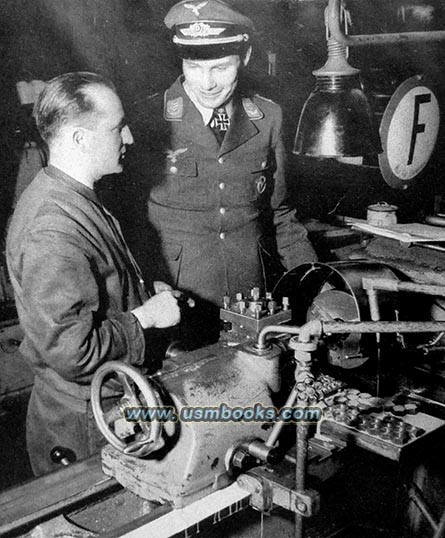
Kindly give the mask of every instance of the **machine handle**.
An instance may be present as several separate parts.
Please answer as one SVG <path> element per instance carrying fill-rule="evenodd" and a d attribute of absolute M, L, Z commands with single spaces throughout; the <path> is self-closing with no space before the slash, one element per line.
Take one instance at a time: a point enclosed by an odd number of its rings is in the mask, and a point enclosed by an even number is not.
<path fill-rule="evenodd" d="M 137 457 L 143 457 L 156 450 L 163 444 L 161 439 L 162 429 L 161 423 L 155 419 L 149 422 L 138 422 L 135 430 L 130 422 L 126 422 L 124 414 L 125 407 L 138 407 L 147 406 L 151 408 L 160 407 L 160 399 L 152 383 L 134 367 L 118 361 L 111 361 L 104 364 L 98 369 L 93 378 L 91 388 L 91 403 L 93 414 L 100 431 L 113 447 L 129 455 Z M 105 413 L 102 406 L 102 388 L 105 382 L 113 376 L 122 387 L 123 395 L 113 409 Z M 119 421 L 132 430 L 126 436 L 118 435 L 115 429 Z M 126 441 L 129 437 L 132 441 Z"/>

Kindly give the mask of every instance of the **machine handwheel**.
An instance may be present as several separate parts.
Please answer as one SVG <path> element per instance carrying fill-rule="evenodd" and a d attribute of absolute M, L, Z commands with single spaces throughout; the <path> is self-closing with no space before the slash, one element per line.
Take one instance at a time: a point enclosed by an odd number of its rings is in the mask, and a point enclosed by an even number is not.
<path fill-rule="evenodd" d="M 93 377 L 91 389 L 91 403 L 94 416 L 100 431 L 111 445 L 126 454 L 138 457 L 143 457 L 160 447 L 162 427 L 160 422 L 155 419 L 148 422 L 137 422 L 140 431 L 131 436 L 134 440 L 127 442 L 116 434 L 112 425 L 118 420 L 125 420 L 123 414 L 125 407 L 137 407 L 146 406 L 155 408 L 160 406 L 160 401 L 157 393 L 148 379 L 132 366 L 116 361 L 110 361 L 99 368 Z M 109 412 L 104 412 L 102 404 L 102 388 L 107 378 L 117 379 L 123 390 L 123 394 L 118 403 Z"/>

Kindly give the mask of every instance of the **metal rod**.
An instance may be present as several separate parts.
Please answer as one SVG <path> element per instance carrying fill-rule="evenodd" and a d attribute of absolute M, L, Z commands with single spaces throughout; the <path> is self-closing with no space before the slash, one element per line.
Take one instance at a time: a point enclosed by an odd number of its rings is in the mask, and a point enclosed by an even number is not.
<path fill-rule="evenodd" d="M 304 493 L 306 488 L 306 482 L 308 466 L 308 438 L 309 432 L 307 423 L 297 422 L 296 427 L 296 453 L 295 476 L 295 490 L 299 493 Z M 308 404 L 307 396 L 303 396 L 301 392 L 298 395 L 297 387 L 299 379 L 301 382 L 301 376 L 306 376 L 306 382 L 312 378 L 311 370 L 312 364 L 312 352 L 302 351 L 297 348 L 295 351 L 296 367 L 295 377 L 297 382 L 295 386 L 297 396 L 297 405 L 305 408 Z M 295 513 L 294 524 L 294 538 L 303 538 L 304 534 L 304 516 L 300 513 Z"/>
<path fill-rule="evenodd" d="M 334 322 L 317 320 L 313 320 L 300 327 L 276 325 L 266 327 L 259 333 L 257 347 L 263 350 L 266 346 L 266 336 L 271 333 L 281 333 L 299 335 L 299 340 L 305 342 L 309 342 L 312 336 L 320 336 L 323 334 L 365 333 L 371 334 L 380 333 L 417 333 L 440 332 L 445 331 L 445 321 L 400 321 Z"/>
<path fill-rule="evenodd" d="M 445 404 L 441 402 L 431 399 L 415 393 L 413 392 L 408 392 L 408 397 L 415 400 L 437 406 L 442 408 L 445 409 Z"/>
<path fill-rule="evenodd" d="M 413 32 L 377 34 L 346 36 L 341 28 L 340 11 L 340 0 L 329 0 L 328 7 L 328 22 L 329 30 L 335 40 L 346 46 L 384 45 L 389 44 L 401 44 L 423 42 L 440 41 L 445 40 L 445 31 Z"/>
<path fill-rule="evenodd" d="M 438 525 L 433 516 L 431 509 L 425 501 L 421 492 L 417 485 L 413 483 L 409 491 L 409 498 L 413 501 L 420 511 L 424 516 L 434 531 L 438 530 L 437 529 Z"/>
<path fill-rule="evenodd" d="M 275 444 L 282 430 L 284 423 L 283 421 L 276 421 L 265 443 L 266 447 L 273 447 Z M 295 384 L 292 389 L 292 390 L 287 399 L 284 407 L 293 407 L 298 395 L 297 389 Z"/>
<path fill-rule="evenodd" d="M 321 321 L 321 334 L 313 334 L 319 336 L 323 334 L 364 333 L 373 334 L 378 332 L 383 333 L 417 333 L 440 332 L 445 330 L 445 321 L 379 321 L 375 322 L 371 321 L 357 322 L 342 322 Z M 305 326 L 300 327 L 301 333 Z"/>
<path fill-rule="evenodd" d="M 444 538 L 445 536 L 445 509 L 441 517 L 435 533 L 433 537 L 434 538 Z"/>
<path fill-rule="evenodd" d="M 362 278 L 362 287 L 367 291 L 370 301 L 370 309 L 371 307 L 371 298 L 370 293 L 374 290 L 379 290 L 399 292 L 403 292 L 422 293 L 428 295 L 445 297 L 445 286 L 424 284 L 420 283 L 405 282 L 381 278 Z M 374 317 L 371 319 L 375 320 Z"/>
<path fill-rule="evenodd" d="M 306 480 L 308 464 L 308 425 L 301 422 L 296 423 L 296 454 L 295 477 L 295 481 L 296 491 L 303 493 L 306 488 Z M 302 538 L 304 535 L 304 516 L 297 513 L 295 515 L 295 538 Z M 301 402 L 302 405 L 307 405 L 307 402 Z"/>
<path fill-rule="evenodd" d="M 443 247 L 436 245 L 424 243 L 415 243 L 413 246 L 430 249 L 430 250 L 434 250 L 442 252 L 445 252 L 445 247 Z"/>
<path fill-rule="evenodd" d="M 368 296 L 371 320 L 374 321 L 381 321 L 381 318 L 377 291 L 374 285 L 370 286 L 365 286 L 365 280 L 367 279 L 362 279 L 362 287 L 365 289 Z M 375 333 L 376 345 L 377 364 L 376 381 L 376 396 L 379 397 L 380 395 L 381 367 L 381 337 L 380 333 Z"/>

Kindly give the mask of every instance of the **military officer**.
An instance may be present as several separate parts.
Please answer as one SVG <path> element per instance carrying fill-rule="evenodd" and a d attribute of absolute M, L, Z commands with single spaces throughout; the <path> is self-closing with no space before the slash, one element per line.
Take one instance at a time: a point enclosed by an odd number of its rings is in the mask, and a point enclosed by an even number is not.
<path fill-rule="evenodd" d="M 172 40 L 182 63 L 183 73 L 163 95 L 147 101 L 148 107 L 143 113 L 139 111 L 134 128 L 138 133 L 139 151 L 147 157 L 146 178 L 149 182 L 148 217 L 154 229 L 161 259 L 166 263 L 154 278 L 163 278 L 174 286 L 192 293 L 198 299 L 193 314 L 201 318 L 197 331 L 202 334 L 203 322 L 217 328 L 218 309 L 221 305 L 223 296 L 247 291 L 254 286 L 264 287 L 263 255 L 270 255 L 274 248 L 285 268 L 289 269 L 300 263 L 316 260 L 316 256 L 303 227 L 288 204 L 285 180 L 285 152 L 281 134 L 282 111 L 276 103 L 250 92 L 241 83 L 242 73 L 250 60 L 253 22 L 220 0 L 184 0 L 173 6 L 163 21 L 172 32 Z M 148 250 L 152 263 L 154 250 L 152 245 Z"/>

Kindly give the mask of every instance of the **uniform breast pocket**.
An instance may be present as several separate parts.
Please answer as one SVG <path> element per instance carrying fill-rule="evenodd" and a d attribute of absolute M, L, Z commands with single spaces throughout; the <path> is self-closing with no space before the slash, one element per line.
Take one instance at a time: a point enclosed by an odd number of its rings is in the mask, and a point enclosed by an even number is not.
<path fill-rule="evenodd" d="M 266 167 L 262 168 L 258 163 L 251 163 L 241 169 L 236 170 L 233 175 L 237 179 L 233 183 L 232 188 L 233 196 L 235 203 L 242 204 L 254 203 L 261 198 L 267 190 L 270 183 L 271 173 L 270 168 Z"/>
<path fill-rule="evenodd" d="M 176 162 L 167 162 L 167 172 L 169 179 L 169 183 L 172 188 L 172 193 L 178 202 L 186 207 L 199 207 L 207 203 L 209 195 L 206 181 L 199 177 L 197 161 L 192 157 L 178 159 Z"/>
<path fill-rule="evenodd" d="M 271 167 L 266 167 L 251 172 L 252 177 L 251 184 L 255 199 L 257 200 L 262 199 L 268 195 L 272 187 L 273 180 Z"/>

